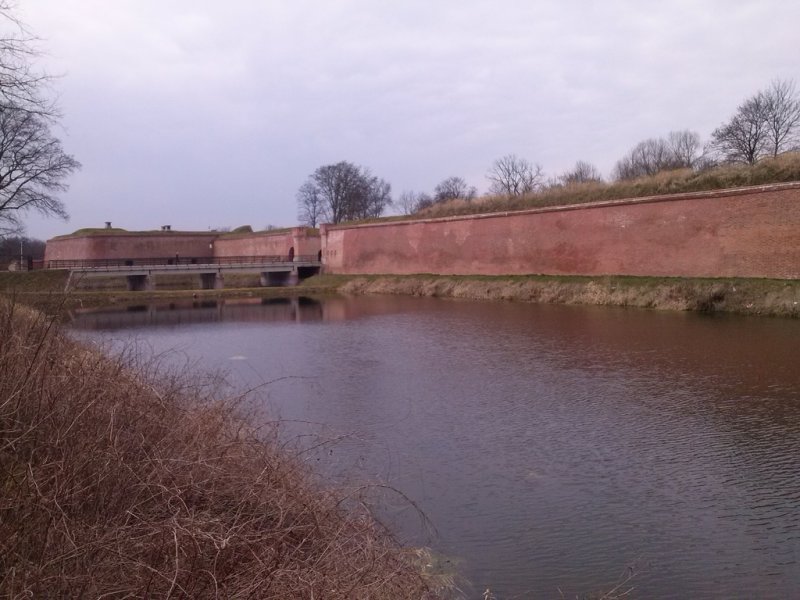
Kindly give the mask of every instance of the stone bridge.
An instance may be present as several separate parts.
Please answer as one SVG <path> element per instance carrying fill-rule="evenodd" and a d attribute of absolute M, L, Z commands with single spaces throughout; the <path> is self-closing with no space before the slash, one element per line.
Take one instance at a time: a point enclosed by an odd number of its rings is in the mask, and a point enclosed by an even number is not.
<path fill-rule="evenodd" d="M 155 290 L 155 280 L 160 275 L 197 274 L 199 289 L 222 289 L 224 285 L 224 275 L 231 273 L 260 273 L 262 286 L 277 286 L 296 285 L 299 281 L 320 272 L 321 264 L 319 255 L 291 255 L 285 256 L 237 256 L 215 257 L 168 257 L 137 259 L 124 259 L 49 260 L 43 265 L 48 269 L 64 269 L 70 271 L 67 288 L 73 284 L 76 278 L 115 277 L 126 277 L 129 291 Z"/>

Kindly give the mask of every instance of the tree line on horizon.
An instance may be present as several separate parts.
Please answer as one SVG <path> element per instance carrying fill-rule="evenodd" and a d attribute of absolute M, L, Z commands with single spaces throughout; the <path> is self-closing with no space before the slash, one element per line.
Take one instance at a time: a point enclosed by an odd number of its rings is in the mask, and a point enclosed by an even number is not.
<path fill-rule="evenodd" d="M 725 164 L 742 164 L 753 165 L 763 158 L 800 150 L 800 98 L 794 81 L 776 79 L 766 88 L 749 97 L 738 106 L 733 116 L 714 130 L 709 141 L 704 144 L 698 133 L 687 129 L 670 132 L 664 137 L 646 139 L 639 142 L 617 161 L 609 178 L 611 182 L 627 181 L 677 169 L 706 170 Z M 402 214 L 411 215 L 439 203 L 455 200 L 470 202 L 478 197 L 477 189 L 458 176 L 449 176 L 436 185 L 432 193 L 405 190 L 392 200 L 390 183 L 371 174 L 369 169 L 344 161 L 335 164 L 318 167 L 297 192 L 298 218 L 301 223 L 313 227 L 323 222 L 336 223 L 379 217 L 392 205 Z M 553 177 L 546 177 L 542 166 L 513 154 L 508 154 L 494 161 L 485 175 L 489 184 L 486 196 L 516 197 L 577 184 L 607 182 L 599 170 L 590 161 L 578 160 L 572 169 Z"/>

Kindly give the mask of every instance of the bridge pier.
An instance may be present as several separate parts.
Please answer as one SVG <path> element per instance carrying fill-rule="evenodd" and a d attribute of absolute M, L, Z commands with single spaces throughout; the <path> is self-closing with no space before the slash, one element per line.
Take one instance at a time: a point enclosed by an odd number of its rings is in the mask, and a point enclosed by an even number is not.
<path fill-rule="evenodd" d="M 283 286 L 292 286 L 297 285 L 299 281 L 298 274 L 296 269 L 292 269 L 291 271 L 285 271 L 263 272 L 260 275 L 261 287 Z"/>
<path fill-rule="evenodd" d="M 224 278 L 222 273 L 216 272 L 211 273 L 200 273 L 200 283 L 201 289 L 207 290 L 212 289 L 224 289 Z"/>
<path fill-rule="evenodd" d="M 126 277 L 127 281 L 127 287 L 128 291 L 152 291 L 155 287 L 153 283 L 152 276 L 144 274 L 146 275 L 129 275 Z"/>

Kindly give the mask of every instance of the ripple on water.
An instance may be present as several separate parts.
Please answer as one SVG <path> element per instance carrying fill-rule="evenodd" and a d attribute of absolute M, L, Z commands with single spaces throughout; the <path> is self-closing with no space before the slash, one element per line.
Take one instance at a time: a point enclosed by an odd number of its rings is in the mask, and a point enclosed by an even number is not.
<path fill-rule="evenodd" d="M 432 538 L 407 511 L 384 511 L 406 541 L 429 544 L 448 555 L 458 557 L 476 598 L 487 586 L 500 597 L 560 597 L 610 587 L 629 564 L 636 564 L 638 598 L 792 597 L 800 587 L 800 371 L 796 364 L 800 322 L 771 319 L 706 318 L 676 313 L 395 298 L 327 299 L 305 323 L 294 311 L 291 323 L 279 322 L 287 309 L 255 305 L 226 316 L 226 310 L 213 310 L 213 324 L 182 317 L 185 325 L 161 327 L 150 316 L 136 332 L 157 350 L 179 346 L 212 368 L 225 359 L 244 387 L 297 374 L 270 387 L 269 400 L 283 416 L 325 424 L 327 432 L 354 434 L 320 462 L 333 474 L 386 479 L 416 501 L 439 531 Z M 96 323 L 114 329 L 109 316 Z"/>

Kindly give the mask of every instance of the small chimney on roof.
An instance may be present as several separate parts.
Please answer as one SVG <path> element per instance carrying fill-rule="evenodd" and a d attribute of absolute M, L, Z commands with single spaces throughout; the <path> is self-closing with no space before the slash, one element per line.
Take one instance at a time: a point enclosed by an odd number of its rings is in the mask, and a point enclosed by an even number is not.
<path fill-rule="evenodd" d="M 171 231 L 171 225 L 162 225 L 161 230 L 164 231 Z"/>
<path fill-rule="evenodd" d="M 110 229 L 112 228 L 112 224 L 111 221 L 106 221 L 105 223 L 105 227 L 106 229 Z"/>

